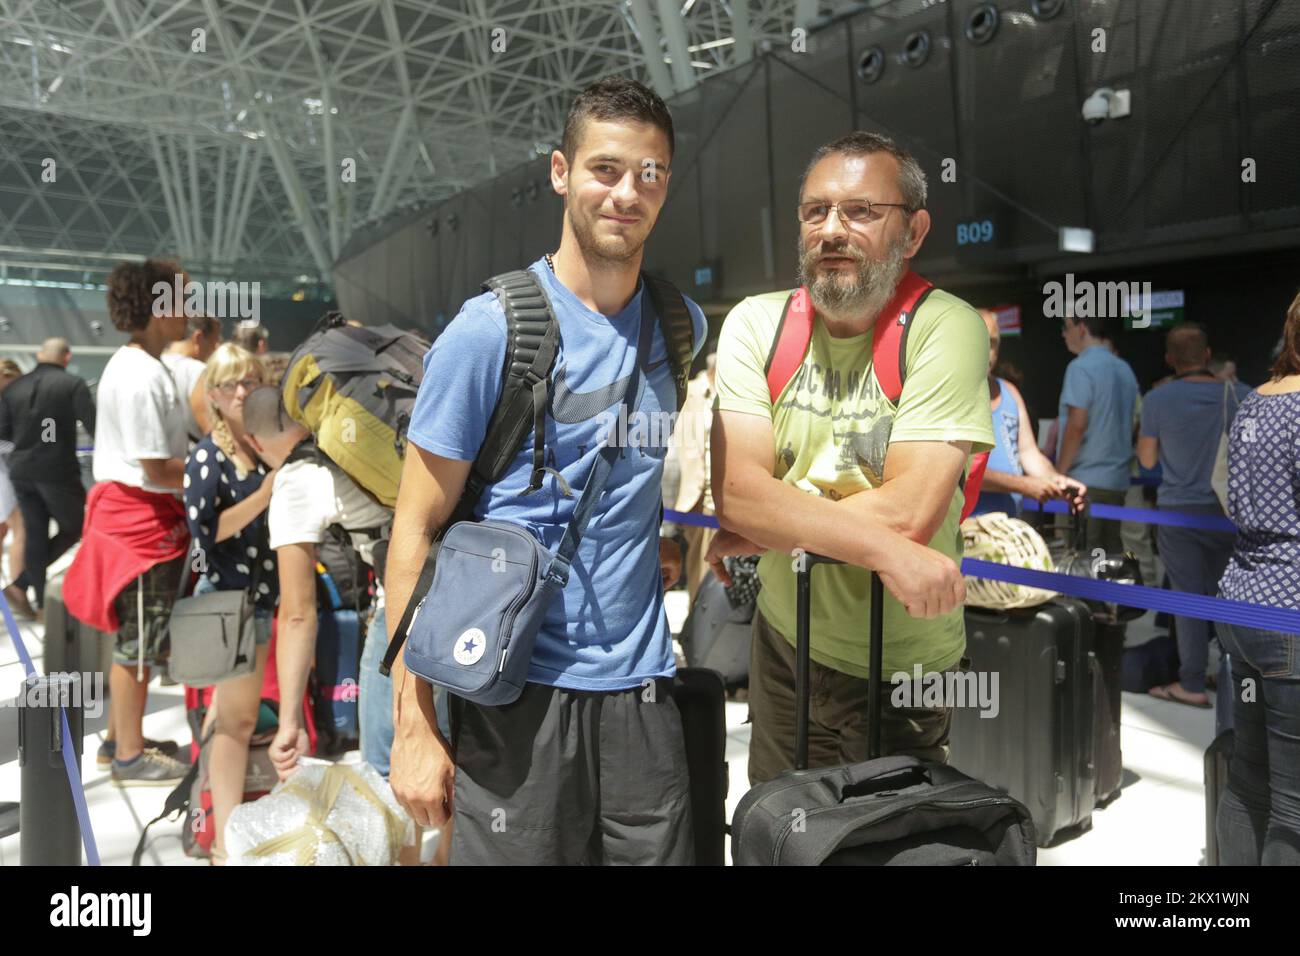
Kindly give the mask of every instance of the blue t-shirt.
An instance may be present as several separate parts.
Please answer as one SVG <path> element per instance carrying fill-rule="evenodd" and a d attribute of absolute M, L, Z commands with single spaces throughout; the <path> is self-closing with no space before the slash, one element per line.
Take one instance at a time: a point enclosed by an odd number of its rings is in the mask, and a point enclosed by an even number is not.
<path fill-rule="evenodd" d="M 645 679 L 671 676 L 674 671 L 671 637 L 663 607 L 658 541 L 663 463 L 671 434 L 676 397 L 663 336 L 655 322 L 648 376 L 638 415 L 628 414 L 629 444 L 615 464 L 576 555 L 566 589 L 552 604 L 536 639 L 529 681 L 568 689 L 606 691 L 638 687 Z M 501 480 L 486 489 L 476 508 L 476 517 L 511 521 L 528 527 L 551 551 L 558 546 L 616 412 L 635 359 L 643 296 L 642 286 L 618 314 L 608 317 L 591 310 L 558 281 L 542 259 L 528 267 L 542 282 L 560 326 L 560 345 L 552 373 L 551 401 L 546 422 L 546 465 L 562 473 L 574 496 L 564 497 L 554 476 L 548 474 L 541 489 L 524 497 L 532 467 L 532 430 Z M 423 379 L 408 431 L 408 440 L 436 455 L 464 462 L 475 458 L 500 392 L 506 342 L 505 316 L 494 294 L 488 293 L 469 300 L 425 355 Z M 700 307 L 687 299 L 695 327 L 694 351 L 698 353 L 708 328 Z"/>
<path fill-rule="evenodd" d="M 1006 380 L 999 377 L 997 381 L 1000 400 L 992 414 L 995 442 L 987 461 L 986 470 L 1023 476 L 1024 472 L 1020 459 L 1019 442 L 1020 417 L 1018 404 L 1008 388 Z M 981 514 L 995 512 L 1003 512 L 1013 517 L 1018 515 L 1022 496 L 1018 493 L 1008 492 L 981 491 L 972 514 Z"/>
<path fill-rule="evenodd" d="M 1240 403 L 1252 390 L 1247 386 L 1236 382 L 1225 394 L 1225 383 L 1175 380 L 1154 389 L 1143 398 L 1140 436 L 1157 439 L 1162 478 L 1157 493 L 1157 503 L 1163 506 L 1186 505 L 1216 505 L 1218 501 L 1211 484 L 1213 467 L 1222 435 L 1225 429 L 1224 412 L 1225 398 L 1229 426 Z"/>
<path fill-rule="evenodd" d="M 1139 390 L 1136 379 L 1128 363 L 1111 353 L 1106 346 L 1094 345 L 1086 349 L 1067 365 L 1059 405 L 1059 430 L 1056 456 L 1059 461 L 1070 406 L 1088 410 L 1088 422 L 1083 439 L 1068 473 L 1089 486 L 1107 490 L 1127 491 L 1133 456 L 1133 419 Z"/>

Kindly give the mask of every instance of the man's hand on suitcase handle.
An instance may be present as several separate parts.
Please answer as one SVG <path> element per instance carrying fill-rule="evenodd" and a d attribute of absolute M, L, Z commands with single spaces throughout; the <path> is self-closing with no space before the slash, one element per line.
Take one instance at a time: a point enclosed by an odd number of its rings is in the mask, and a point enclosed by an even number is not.
<path fill-rule="evenodd" d="M 901 546 L 891 550 L 888 564 L 877 569 L 883 584 L 905 608 L 911 617 L 926 619 L 937 617 L 962 607 L 966 592 L 964 579 L 956 562 L 936 550 L 905 540 Z"/>

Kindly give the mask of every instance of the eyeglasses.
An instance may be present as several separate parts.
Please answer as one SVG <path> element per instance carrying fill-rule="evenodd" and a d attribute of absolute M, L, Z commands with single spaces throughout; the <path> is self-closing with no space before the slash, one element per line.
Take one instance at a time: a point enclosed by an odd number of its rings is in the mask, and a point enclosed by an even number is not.
<path fill-rule="evenodd" d="M 260 379 L 250 377 L 235 381 L 224 382 L 216 387 L 223 393 L 228 396 L 234 395 L 241 385 L 246 393 L 250 392 L 261 385 Z"/>
<path fill-rule="evenodd" d="M 800 204 L 797 208 L 798 218 L 801 222 L 814 225 L 824 222 L 832 210 L 835 210 L 843 223 L 873 221 L 873 209 L 883 207 L 909 208 L 906 204 L 873 202 L 865 199 L 857 199 L 831 203 L 817 201 Z"/>

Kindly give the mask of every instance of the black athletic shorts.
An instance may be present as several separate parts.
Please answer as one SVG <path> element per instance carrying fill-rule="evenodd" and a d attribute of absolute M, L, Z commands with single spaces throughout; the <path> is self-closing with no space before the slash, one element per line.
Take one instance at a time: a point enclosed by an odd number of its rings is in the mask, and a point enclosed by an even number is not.
<path fill-rule="evenodd" d="M 681 721 L 671 694 L 672 680 L 662 679 L 616 693 L 572 691 L 529 682 L 517 702 L 501 707 L 480 706 L 453 696 L 449 698 L 452 740 L 457 765 L 453 803 L 454 821 L 450 861 L 454 865 L 693 864 L 694 857 L 687 767 Z"/>

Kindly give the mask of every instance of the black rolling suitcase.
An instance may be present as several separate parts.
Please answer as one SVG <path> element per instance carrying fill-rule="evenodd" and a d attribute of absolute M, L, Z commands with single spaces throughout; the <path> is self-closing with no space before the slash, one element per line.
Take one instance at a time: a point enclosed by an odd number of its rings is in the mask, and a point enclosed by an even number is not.
<path fill-rule="evenodd" d="M 1218 808 L 1227 785 L 1229 767 L 1234 747 L 1234 731 L 1230 728 L 1219 734 L 1204 754 L 1204 767 L 1206 810 L 1206 829 L 1205 866 L 1220 866 L 1220 855 L 1217 843 L 1216 823 Z"/>
<path fill-rule="evenodd" d="M 999 674 L 999 710 L 995 718 L 982 717 L 977 709 L 955 709 L 950 744 L 952 765 L 975 778 L 1009 793 L 1031 810 L 1040 847 L 1048 845 L 1059 832 L 1076 826 L 1088 829 L 1097 799 L 1099 736 L 1103 747 L 1118 747 L 1118 733 L 1109 741 L 1111 704 L 1095 649 L 1095 624 L 1091 610 L 1081 601 L 1063 596 L 1035 608 L 1001 611 L 967 608 L 967 653 L 974 671 Z M 1108 776 L 1117 778 L 1118 757 L 1107 758 Z"/>
<path fill-rule="evenodd" d="M 1094 793 L 1097 806 L 1103 806 L 1119 794 L 1122 782 L 1121 720 L 1122 714 L 1121 690 L 1124 648 L 1124 625 L 1098 620 L 1094 615 L 1094 644 L 1093 651 L 1096 680 L 1094 684 L 1094 760 L 1096 769 Z"/>
<path fill-rule="evenodd" d="M 809 708 L 810 588 L 811 565 L 823 560 L 807 554 L 797 579 L 798 611 L 796 658 L 796 721 L 794 770 L 751 789 L 741 800 L 732 823 L 733 859 L 737 865 L 1033 865 L 1036 857 L 1032 819 L 1027 809 L 1014 799 L 947 766 L 906 756 L 879 757 L 883 686 L 881 674 L 884 589 L 877 574 L 872 576 L 870 719 L 870 761 L 832 768 L 807 769 Z"/>
<path fill-rule="evenodd" d="M 723 679 L 716 671 L 689 667 L 677 669 L 673 687 L 673 699 L 681 716 L 690 784 L 692 818 L 695 848 L 695 865 L 700 866 L 725 866 L 725 805 L 729 787 L 729 775 L 726 760 L 725 689 Z"/>

